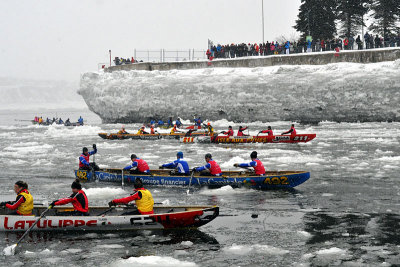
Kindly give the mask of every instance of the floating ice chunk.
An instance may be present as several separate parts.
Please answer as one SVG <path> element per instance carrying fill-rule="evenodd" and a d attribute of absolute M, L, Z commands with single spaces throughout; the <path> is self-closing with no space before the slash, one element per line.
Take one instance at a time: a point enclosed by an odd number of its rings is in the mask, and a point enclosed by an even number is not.
<path fill-rule="evenodd" d="M 110 265 L 116 267 L 135 266 L 135 265 L 143 267 L 157 267 L 161 266 L 166 267 L 193 267 L 197 266 L 196 263 L 187 261 L 182 261 L 171 257 L 165 256 L 141 256 L 139 257 L 131 257 L 127 259 L 122 259 L 118 260 L 112 264 Z"/>
<path fill-rule="evenodd" d="M 247 193 L 248 191 L 247 189 L 243 188 L 234 189 L 229 185 L 216 189 L 205 189 L 199 192 L 201 193 L 198 194 L 205 195 L 225 195 L 238 194 Z"/>
<path fill-rule="evenodd" d="M 189 241 L 183 241 L 182 240 L 181 245 L 189 247 L 193 245 L 193 242 Z"/>
<path fill-rule="evenodd" d="M 342 255 L 346 254 L 346 250 L 341 249 L 336 247 L 333 247 L 328 249 L 324 249 L 314 252 L 318 255 L 327 255 L 331 254 Z"/>
<path fill-rule="evenodd" d="M 103 188 L 93 188 L 83 189 L 88 197 L 94 199 L 104 199 L 113 197 L 117 195 L 128 194 L 128 192 L 121 188 L 116 188 L 107 187 Z"/>

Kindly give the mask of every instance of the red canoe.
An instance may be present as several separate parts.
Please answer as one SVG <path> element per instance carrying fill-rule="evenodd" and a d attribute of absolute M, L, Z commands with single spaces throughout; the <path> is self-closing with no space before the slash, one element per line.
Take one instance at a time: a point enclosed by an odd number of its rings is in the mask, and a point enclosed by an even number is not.
<path fill-rule="evenodd" d="M 304 143 L 308 142 L 312 140 L 316 137 L 316 134 L 298 134 L 296 135 L 286 135 L 264 136 L 217 136 L 209 137 L 211 136 L 195 137 L 183 137 L 179 140 L 184 143 L 191 143 L 195 142 L 204 143 Z"/>

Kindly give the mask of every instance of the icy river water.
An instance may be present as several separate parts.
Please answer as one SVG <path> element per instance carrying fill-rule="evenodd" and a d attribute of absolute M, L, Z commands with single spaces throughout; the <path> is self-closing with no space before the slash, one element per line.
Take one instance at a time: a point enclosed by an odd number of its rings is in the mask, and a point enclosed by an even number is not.
<path fill-rule="evenodd" d="M 258 191 L 250 189 L 225 187 L 217 189 L 197 188 L 191 195 L 186 195 L 186 188 L 176 187 L 149 187 L 156 202 L 164 201 L 172 205 L 194 204 L 220 205 L 220 214 L 234 216 L 222 216 L 197 230 L 183 231 L 150 231 L 119 233 L 34 233 L 28 236 L 14 256 L 0 255 L 1 266 L 135 266 L 319 266 L 334 265 L 357 266 L 388 266 L 400 263 L 399 171 L 400 167 L 400 123 L 339 123 L 323 122 L 318 125 L 297 125 L 297 133 L 317 133 L 316 139 L 306 144 L 252 144 L 230 145 L 182 144 L 174 140 L 143 141 L 137 140 L 104 140 L 97 136 L 97 132 L 116 132 L 122 125 L 101 123 L 100 119 L 91 113 L 74 111 L 58 112 L 58 116 L 69 117 L 74 120 L 83 115 L 87 120 L 88 126 L 69 128 L 56 126 L 44 127 L 34 126 L 20 120 L 32 118 L 35 114 L 31 112 L 12 113 L 3 111 L 0 115 L 0 201 L 15 199 L 12 186 L 16 180 L 26 180 L 36 202 L 51 201 L 71 194 L 70 185 L 74 178 L 73 171 L 77 166 L 82 147 L 97 143 L 98 151 L 94 160 L 102 167 L 123 167 L 129 163 L 129 154 L 134 153 L 148 162 L 151 168 L 156 168 L 161 164 L 174 160 L 177 151 L 182 150 L 191 167 L 204 165 L 204 153 L 211 153 L 224 170 L 233 169 L 233 163 L 249 161 L 249 154 L 256 149 L 267 170 L 306 170 L 311 172 L 311 179 L 291 191 Z M 88 183 L 84 185 L 91 205 L 106 205 L 111 199 L 129 195 L 133 188 L 130 184 L 123 189 L 119 184 L 105 183 Z M 1 233 L 0 238 L 0 248 L 14 244 L 20 235 Z M 288 129 L 291 122 L 275 122 L 270 124 L 278 134 Z M 231 124 L 236 130 L 240 124 L 219 121 L 214 124 L 218 131 L 225 129 Z M 256 133 L 269 124 L 253 123 L 248 125 L 251 133 Z M 134 132 L 140 125 L 127 124 L 126 130 Z"/>

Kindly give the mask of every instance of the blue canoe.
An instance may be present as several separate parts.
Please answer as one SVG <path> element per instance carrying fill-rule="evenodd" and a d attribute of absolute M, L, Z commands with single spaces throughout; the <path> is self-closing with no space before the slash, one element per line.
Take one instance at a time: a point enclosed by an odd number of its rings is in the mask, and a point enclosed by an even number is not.
<path fill-rule="evenodd" d="M 125 183 L 133 183 L 136 178 L 141 178 L 144 185 L 178 186 L 189 186 L 190 180 L 191 180 L 191 186 L 205 186 L 218 187 L 228 185 L 235 187 L 246 186 L 257 189 L 274 189 L 293 188 L 307 181 L 310 177 L 310 173 L 305 171 L 291 171 L 267 172 L 265 176 L 257 176 L 247 171 L 224 171 L 222 176 L 200 176 L 195 174 L 192 179 L 192 181 L 190 176 L 179 176 L 171 174 L 166 170 L 151 170 L 151 175 L 131 174 L 127 171 L 122 175 L 122 169 L 101 169 L 93 174 L 93 172 L 84 170 L 75 170 L 75 176 L 83 181 L 93 181 L 97 180 L 101 182 L 116 182 L 121 183 L 123 177 Z"/>

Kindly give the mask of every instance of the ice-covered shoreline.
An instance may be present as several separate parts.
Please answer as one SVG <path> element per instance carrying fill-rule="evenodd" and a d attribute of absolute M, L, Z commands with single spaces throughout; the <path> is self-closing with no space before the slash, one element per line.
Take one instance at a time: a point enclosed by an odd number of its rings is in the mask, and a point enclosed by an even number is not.
<path fill-rule="evenodd" d="M 184 70 L 156 71 L 136 71 L 92 72 L 83 74 L 78 92 L 84 99 L 90 110 L 99 115 L 104 122 L 142 122 L 154 118 L 182 117 L 184 119 L 191 119 L 195 115 L 211 120 L 226 119 L 232 121 L 275 121 L 280 120 L 303 121 L 336 121 L 340 122 L 393 121 L 400 121 L 400 60 L 367 64 L 351 63 L 336 63 L 324 65 L 292 65 L 252 68 L 215 68 Z"/>

